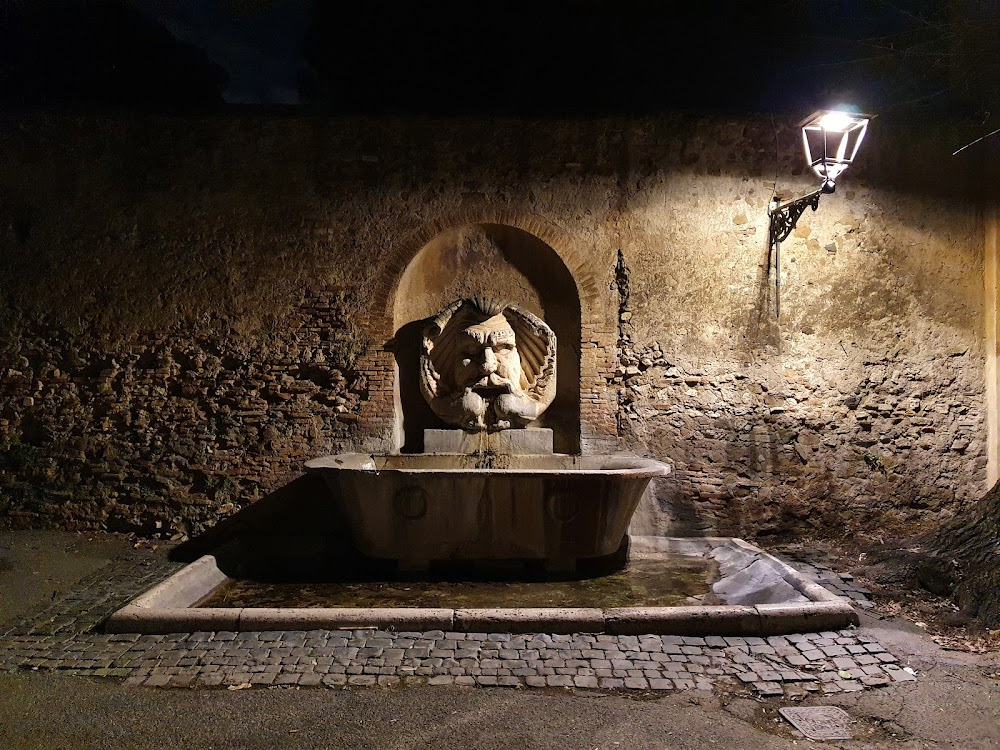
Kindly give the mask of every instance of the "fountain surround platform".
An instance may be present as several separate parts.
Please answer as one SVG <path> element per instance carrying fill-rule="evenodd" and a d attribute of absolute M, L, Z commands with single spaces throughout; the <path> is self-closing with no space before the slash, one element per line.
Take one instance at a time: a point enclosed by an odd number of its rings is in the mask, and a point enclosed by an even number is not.
<path fill-rule="evenodd" d="M 104 623 L 104 632 L 156 634 L 205 631 L 242 631 L 376 628 L 402 631 L 519 632 L 760 636 L 842 629 L 860 622 L 849 602 L 807 579 L 785 563 L 743 540 L 723 537 L 682 538 L 631 537 L 628 554 L 630 560 L 668 555 L 710 556 L 719 565 L 720 579 L 713 584 L 713 595 L 724 604 L 664 607 L 488 608 L 210 608 L 197 607 L 230 579 L 220 568 L 218 561 L 227 551 L 205 555 L 112 614 Z"/>

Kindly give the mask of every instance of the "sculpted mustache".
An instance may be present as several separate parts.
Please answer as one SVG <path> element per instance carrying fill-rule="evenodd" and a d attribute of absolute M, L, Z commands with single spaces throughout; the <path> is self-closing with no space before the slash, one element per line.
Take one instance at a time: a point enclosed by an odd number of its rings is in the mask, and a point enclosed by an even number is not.
<path fill-rule="evenodd" d="M 509 380 L 494 373 L 477 381 L 472 387 L 511 387 L 512 385 Z"/>

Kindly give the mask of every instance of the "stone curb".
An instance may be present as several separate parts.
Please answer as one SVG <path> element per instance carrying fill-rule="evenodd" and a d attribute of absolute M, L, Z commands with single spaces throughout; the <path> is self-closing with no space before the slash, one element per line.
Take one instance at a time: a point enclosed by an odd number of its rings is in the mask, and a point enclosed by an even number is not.
<path fill-rule="evenodd" d="M 811 601 L 801 603 L 703 606 L 608 608 L 512 608 L 498 609 L 400 608 L 198 608 L 197 604 L 228 579 L 212 554 L 202 557 L 109 616 L 104 623 L 105 633 L 167 634 L 180 632 L 293 630 L 374 628 L 401 631 L 437 630 L 462 632 L 561 633 L 657 634 L 686 636 L 727 635 L 763 636 L 838 629 L 859 624 L 858 615 L 848 601 L 815 584 L 784 563 L 739 539 L 716 538 L 694 539 L 665 539 L 637 538 L 637 547 L 648 552 L 689 549 L 725 544 L 764 561 Z"/>
<path fill-rule="evenodd" d="M 678 607 L 633 608 L 617 608 L 605 610 L 606 632 L 617 635 L 664 634 L 688 636 L 721 635 L 741 635 L 758 636 L 764 634 L 762 620 L 754 607 L 740 606 L 682 606 Z"/>
<path fill-rule="evenodd" d="M 130 602 L 130 606 L 141 608 L 185 608 L 192 607 L 208 596 L 219 586 L 230 579 L 220 570 L 215 556 L 206 554 Z"/>
<path fill-rule="evenodd" d="M 569 633 L 604 633 L 619 635 L 765 636 L 842 629 L 859 623 L 857 613 L 846 602 L 816 602 L 806 604 L 741 606 L 590 609 L 531 609 L 459 610 L 444 609 L 328 608 L 151 608 L 128 605 L 113 614 L 104 622 L 105 633 L 136 633 L 153 635 L 185 632 L 344 629 L 372 628 L 401 631 L 441 630 L 454 632 Z"/>
<path fill-rule="evenodd" d="M 522 633 L 547 632 L 564 634 L 571 633 L 599 633 L 605 630 L 605 612 L 599 608 L 497 608 L 495 609 L 462 609 L 455 612 L 455 630 L 461 632 L 510 632 Z"/>
<path fill-rule="evenodd" d="M 454 610 L 442 608 L 245 608 L 241 611 L 237 630 L 248 631 L 282 630 L 345 629 L 374 628 L 381 630 L 412 631 L 451 630 L 454 622 Z"/>
<path fill-rule="evenodd" d="M 241 609 L 231 608 L 205 609 L 155 607 L 157 608 L 128 605 L 114 613 L 105 621 L 103 629 L 105 633 L 136 633 L 148 635 L 204 631 L 239 631 Z"/>

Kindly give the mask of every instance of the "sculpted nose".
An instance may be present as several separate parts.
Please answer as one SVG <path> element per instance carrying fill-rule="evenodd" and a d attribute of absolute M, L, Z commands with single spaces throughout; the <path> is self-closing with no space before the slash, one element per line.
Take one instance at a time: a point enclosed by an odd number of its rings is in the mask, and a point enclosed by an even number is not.
<path fill-rule="evenodd" d="M 482 367 L 485 373 L 491 374 L 497 371 L 497 359 L 495 354 L 492 349 L 488 347 L 484 350 L 482 363 Z"/>

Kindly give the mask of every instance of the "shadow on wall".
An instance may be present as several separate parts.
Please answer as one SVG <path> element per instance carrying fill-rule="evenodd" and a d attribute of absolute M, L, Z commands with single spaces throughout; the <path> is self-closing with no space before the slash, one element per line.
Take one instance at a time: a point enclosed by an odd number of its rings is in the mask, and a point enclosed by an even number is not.
<path fill-rule="evenodd" d="M 620 437 L 622 446 L 632 446 L 633 451 L 641 446 L 640 454 L 655 455 L 671 465 L 671 473 L 668 477 L 655 479 L 649 482 L 632 519 L 629 529 L 631 535 L 650 536 L 690 537 L 712 535 L 716 533 L 720 519 L 706 511 L 698 494 L 692 490 L 690 479 L 690 458 L 686 452 L 687 441 L 661 441 L 645 432 L 645 426 L 630 418 L 622 418 L 620 422 Z M 652 445 L 662 446 L 660 450 L 653 450 Z"/>
<path fill-rule="evenodd" d="M 664 479 L 657 479 L 650 482 L 639 504 L 629 527 L 629 535 L 637 536 L 696 537 L 710 535 L 715 531 L 714 519 L 704 517 L 691 495 L 683 492 L 678 488 L 676 474 Z M 678 467 L 673 463 L 675 472 Z"/>
<path fill-rule="evenodd" d="M 750 352 L 764 350 L 771 348 L 777 351 L 781 349 L 781 337 L 776 312 L 776 305 L 773 269 L 773 258 L 766 234 L 759 252 L 754 288 L 754 304 L 743 326 L 742 344 L 744 351 Z"/>
<path fill-rule="evenodd" d="M 420 383 L 420 361 L 423 330 L 428 320 L 422 319 L 408 323 L 397 330 L 391 345 L 396 365 L 396 396 L 398 400 L 398 408 L 403 416 L 403 442 L 400 452 L 409 453 L 423 453 L 423 430 L 429 428 L 450 428 L 433 411 L 421 392 Z"/>

